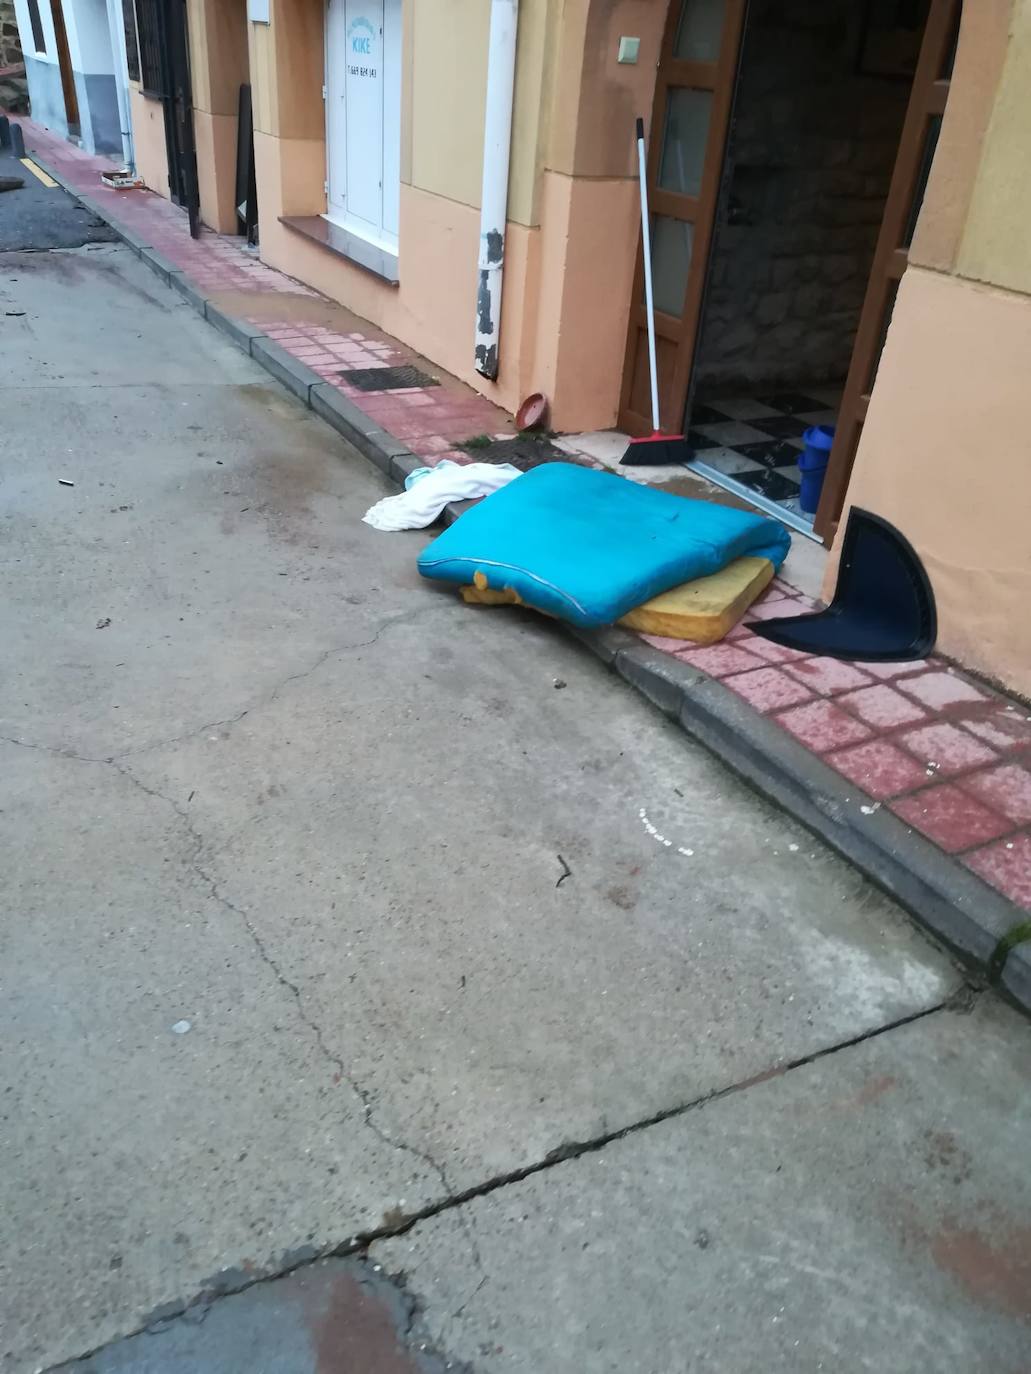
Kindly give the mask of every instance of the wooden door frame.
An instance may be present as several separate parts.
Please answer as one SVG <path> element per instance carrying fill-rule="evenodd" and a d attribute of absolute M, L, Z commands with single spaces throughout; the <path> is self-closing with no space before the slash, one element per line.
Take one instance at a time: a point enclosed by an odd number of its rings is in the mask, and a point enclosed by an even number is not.
<path fill-rule="evenodd" d="M 81 123 L 74 77 L 74 70 L 72 65 L 63 8 L 63 0 L 50 0 L 51 15 L 53 23 L 66 120 L 69 133 L 77 136 L 81 136 Z"/>
<path fill-rule="evenodd" d="M 915 197 L 922 192 L 919 181 L 931 118 L 944 112 L 951 79 L 943 70 L 957 30 L 961 0 L 931 0 L 918 60 L 855 339 L 821 498 L 814 522 L 814 531 L 828 547 L 835 537 L 870 398 L 893 297 L 908 264 L 909 249 L 905 242 L 906 229 L 913 219 Z"/>
<path fill-rule="evenodd" d="M 679 318 L 656 310 L 655 325 L 657 339 L 667 339 L 676 345 L 677 355 L 672 379 L 660 397 L 660 421 L 666 429 L 679 431 L 683 423 L 708 270 L 710 249 L 724 167 L 727 137 L 735 94 L 738 65 L 748 0 L 726 0 L 720 52 L 716 63 L 684 61 L 673 56 L 683 0 L 670 0 L 662 41 L 649 131 L 647 176 L 651 214 L 670 214 L 691 223 L 694 231 L 683 309 Z M 696 197 L 673 193 L 657 186 L 670 88 L 710 90 L 713 94 L 699 193 Z M 647 347 L 641 234 L 639 229 L 619 411 L 619 427 L 634 436 L 652 432 L 651 414 L 630 409 L 638 351 Z"/>

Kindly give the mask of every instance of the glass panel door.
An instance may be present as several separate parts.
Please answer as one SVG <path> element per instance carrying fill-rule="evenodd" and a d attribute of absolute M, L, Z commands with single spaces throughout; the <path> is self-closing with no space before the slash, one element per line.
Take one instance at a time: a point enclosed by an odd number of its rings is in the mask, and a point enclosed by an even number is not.
<path fill-rule="evenodd" d="M 659 63 L 649 139 L 648 175 L 660 401 L 660 420 L 667 431 L 679 429 L 683 417 L 736 74 L 746 0 L 671 0 Z M 643 278 L 639 248 L 637 275 L 631 312 L 620 411 L 620 424 L 634 435 L 651 431 Z"/>
<path fill-rule="evenodd" d="M 679 318 L 682 314 L 691 261 L 694 228 L 692 223 L 667 216 L 652 216 L 651 246 L 652 250 L 653 291 L 655 310 Z"/>
<path fill-rule="evenodd" d="M 662 188 L 680 194 L 697 196 L 700 190 L 710 123 L 712 91 L 674 88 L 669 91 L 660 161 L 659 184 Z"/>
<path fill-rule="evenodd" d="M 674 55 L 678 60 L 715 63 L 719 57 L 726 7 L 725 0 L 691 0 L 682 5 L 674 47 Z"/>

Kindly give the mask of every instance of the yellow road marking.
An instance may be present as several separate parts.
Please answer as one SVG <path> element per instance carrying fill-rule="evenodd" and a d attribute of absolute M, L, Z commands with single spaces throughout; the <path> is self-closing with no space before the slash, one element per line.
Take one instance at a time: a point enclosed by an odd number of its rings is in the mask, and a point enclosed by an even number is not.
<path fill-rule="evenodd" d="M 43 185 L 49 188 L 57 187 L 58 183 L 29 158 L 25 157 L 20 159 L 21 163 L 41 181 Z"/>

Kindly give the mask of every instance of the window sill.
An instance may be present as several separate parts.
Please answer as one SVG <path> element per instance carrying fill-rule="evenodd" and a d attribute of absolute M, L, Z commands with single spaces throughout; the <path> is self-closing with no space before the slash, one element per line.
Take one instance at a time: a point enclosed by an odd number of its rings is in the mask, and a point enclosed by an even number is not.
<path fill-rule="evenodd" d="M 398 256 L 365 240 L 319 215 L 309 216 L 280 216 L 280 222 L 286 227 L 315 242 L 330 252 L 350 262 L 392 286 L 399 285 Z"/>

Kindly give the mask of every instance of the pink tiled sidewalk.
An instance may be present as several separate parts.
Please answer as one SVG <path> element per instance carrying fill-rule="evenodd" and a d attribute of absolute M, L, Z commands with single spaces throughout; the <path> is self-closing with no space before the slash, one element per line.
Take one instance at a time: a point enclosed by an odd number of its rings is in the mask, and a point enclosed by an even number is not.
<path fill-rule="evenodd" d="M 773 644 L 741 625 L 721 644 L 702 648 L 688 642 L 644 635 L 647 642 L 714 677 L 787 732 L 860 790 L 871 807 L 885 806 L 946 853 L 955 857 L 1016 904 L 1031 911 L 1031 709 L 994 693 L 937 658 L 902 664 L 850 663 L 810 656 Z M 816 605 L 778 578 L 745 619 L 758 620 L 805 612 Z"/>
<path fill-rule="evenodd" d="M 276 297 L 288 294 L 323 300 L 316 291 L 263 264 L 242 239 L 203 229 L 197 241 L 190 237 L 186 213 L 160 196 L 144 190 L 119 191 L 103 186 L 99 174 L 115 165 L 107 159 L 87 154 L 29 120 L 20 119 L 27 149 L 36 152 L 69 186 L 91 199 L 106 217 L 135 234 L 185 274 L 201 293 L 210 297 L 225 292 L 261 293 L 271 299 L 247 319 L 346 396 L 377 423 L 431 465 L 446 457 L 458 462 L 474 462 L 474 456 L 455 448 L 457 443 L 485 434 L 498 436 L 515 433 L 509 415 L 470 388 L 448 377 L 443 385 L 369 393 L 359 391 L 339 377 L 341 370 L 403 365 L 419 361 L 409 349 L 364 323 L 360 331 L 341 332 L 301 320 L 285 309 L 277 316 Z"/>
<path fill-rule="evenodd" d="M 739 625 L 723 644 L 709 647 L 644 635 L 648 642 L 720 681 L 855 786 L 857 799 L 872 808 L 885 807 L 1019 906 L 1031 911 L 1031 708 L 1003 698 L 936 658 L 909 664 L 846 663 L 803 655 L 768 642 Z M 471 461 L 454 445 L 475 435 L 511 432 L 509 416 L 462 384 L 375 393 L 359 392 L 338 377 L 343 369 L 384 367 L 414 361 L 410 350 L 367 326 L 346 333 L 276 314 L 276 292 L 318 298 L 315 291 L 262 264 L 239 240 L 204 230 L 197 241 L 190 238 L 185 214 L 157 195 L 142 191 L 120 192 L 103 187 L 98 174 L 113 164 L 86 154 L 23 119 L 24 140 L 72 187 L 93 200 L 110 219 L 134 232 L 182 271 L 206 295 L 235 290 L 268 294 L 271 303 L 250 317 L 252 322 L 430 464 L 444 457 Z M 814 604 L 779 578 L 745 619 L 785 616 L 813 608 Z"/>

